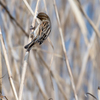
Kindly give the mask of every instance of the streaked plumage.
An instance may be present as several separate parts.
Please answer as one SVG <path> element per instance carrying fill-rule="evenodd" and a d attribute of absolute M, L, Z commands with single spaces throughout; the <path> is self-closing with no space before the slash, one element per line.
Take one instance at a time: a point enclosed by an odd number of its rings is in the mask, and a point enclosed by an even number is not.
<path fill-rule="evenodd" d="M 49 35 L 51 31 L 51 23 L 50 19 L 48 15 L 42 12 L 37 15 L 38 20 L 39 18 L 41 22 L 40 25 L 37 26 L 35 30 L 35 31 L 37 35 L 34 39 L 33 37 L 33 40 L 23 48 L 27 49 L 27 51 L 30 51 L 31 48 L 34 44 L 39 43 L 40 46 L 46 38 L 47 40 L 47 38 Z"/>

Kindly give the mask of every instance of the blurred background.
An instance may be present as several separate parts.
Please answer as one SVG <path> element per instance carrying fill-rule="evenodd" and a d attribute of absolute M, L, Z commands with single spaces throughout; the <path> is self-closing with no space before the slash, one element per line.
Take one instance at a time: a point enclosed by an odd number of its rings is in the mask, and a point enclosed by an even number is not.
<path fill-rule="evenodd" d="M 99 22 L 100 24 L 100 0 L 79 0 L 84 11 L 86 15 L 86 17 L 80 8 L 77 0 L 56 0 L 56 4 L 58 12 L 60 18 L 61 26 L 63 32 L 63 36 L 65 44 L 67 55 L 70 65 L 72 72 L 75 85 L 75 89 L 79 100 L 94 100 L 94 98 L 89 95 L 85 95 L 87 92 L 93 94 L 98 99 L 98 86 L 100 86 L 100 38 L 94 30 L 89 21 L 88 18 L 92 21 L 94 25 L 99 31 L 100 27 Z M 42 45 L 35 45 L 31 51 L 29 55 L 27 70 L 25 78 L 22 100 L 46 100 L 50 98 L 54 100 L 75 100 L 74 93 L 72 87 L 70 78 L 65 60 L 65 56 L 63 51 L 61 39 L 55 11 L 54 7 L 53 0 L 40 0 L 38 12 L 44 12 L 48 14 L 51 20 L 52 28 L 51 33 L 49 37 L 54 47 L 54 51 L 47 39 Z M 19 95 L 19 88 L 21 80 L 22 69 L 26 50 L 25 51 L 24 46 L 28 43 L 28 39 L 30 32 L 30 27 L 32 23 L 33 17 L 29 10 L 26 6 L 23 0 L 0 0 L 0 24 L 1 30 L 6 48 L 12 76 L 17 93 Z M 0 40 L 0 75 L 1 75 L 0 79 L 1 85 L 2 95 L 7 97 L 10 100 L 15 100 L 11 87 L 9 80 L 9 78 L 5 60 L 3 51 L 2 46 Z M 27 0 L 34 13 L 37 1 L 37 0 Z M 51 74 L 49 70 L 49 69 L 51 69 Z"/>

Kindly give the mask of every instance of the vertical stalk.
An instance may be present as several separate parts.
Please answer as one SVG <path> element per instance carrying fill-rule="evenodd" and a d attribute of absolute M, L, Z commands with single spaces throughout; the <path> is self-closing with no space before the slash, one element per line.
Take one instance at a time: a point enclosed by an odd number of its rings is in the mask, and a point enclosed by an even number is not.
<path fill-rule="evenodd" d="M 0 50 L 0 97 L 2 93 L 2 67 L 1 54 L 1 47 Z M 2 100 L 1 98 L 0 100 Z"/>

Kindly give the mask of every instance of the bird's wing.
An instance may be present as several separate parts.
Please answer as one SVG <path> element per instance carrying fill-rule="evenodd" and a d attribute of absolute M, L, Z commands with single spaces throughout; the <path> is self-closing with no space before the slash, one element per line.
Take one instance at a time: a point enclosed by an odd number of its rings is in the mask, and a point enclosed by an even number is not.
<path fill-rule="evenodd" d="M 46 20 L 42 21 L 42 22 L 39 29 L 39 38 L 41 38 L 45 35 L 46 35 L 48 31 L 50 28 L 49 21 L 47 20 Z"/>
<path fill-rule="evenodd" d="M 36 35 L 34 39 L 31 40 L 35 42 L 35 43 L 40 40 L 40 42 L 42 38 L 44 38 L 50 34 L 47 34 L 47 33 L 51 26 L 50 26 L 48 21 L 46 20 L 42 21 L 42 23 L 38 26 L 36 27 L 38 27 L 35 31 Z"/>

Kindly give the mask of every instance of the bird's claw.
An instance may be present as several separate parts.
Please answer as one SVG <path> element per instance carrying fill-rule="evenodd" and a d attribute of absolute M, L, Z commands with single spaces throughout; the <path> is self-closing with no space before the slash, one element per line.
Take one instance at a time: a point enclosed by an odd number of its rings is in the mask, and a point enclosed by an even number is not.
<path fill-rule="evenodd" d="M 30 30 L 35 30 L 36 27 L 34 25 L 34 28 L 31 24 Z"/>

